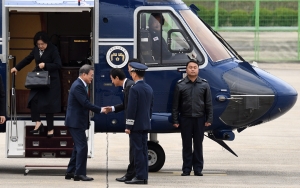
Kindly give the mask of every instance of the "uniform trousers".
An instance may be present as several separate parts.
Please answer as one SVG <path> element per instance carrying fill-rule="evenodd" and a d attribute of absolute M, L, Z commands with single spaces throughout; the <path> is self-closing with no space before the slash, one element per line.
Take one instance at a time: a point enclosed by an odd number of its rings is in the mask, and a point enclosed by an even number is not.
<path fill-rule="evenodd" d="M 68 166 L 67 173 L 73 173 L 76 175 L 86 175 L 87 157 L 88 148 L 87 144 L 87 140 L 85 132 L 85 129 L 68 127 L 68 129 L 72 137 L 74 144 L 71 158 L 70 159 Z"/>
<path fill-rule="evenodd" d="M 180 125 L 181 127 L 182 147 L 183 145 L 182 154 L 183 162 L 182 171 L 186 173 L 190 173 L 193 167 L 194 172 L 201 172 L 203 168 L 203 151 L 202 144 L 204 137 L 204 126 L 205 121 L 204 117 L 199 118 L 193 117 L 181 117 Z"/>
<path fill-rule="evenodd" d="M 39 111 L 38 106 L 38 96 L 37 94 L 31 99 L 30 104 L 31 116 L 32 122 L 40 122 L 41 120 Z M 45 113 L 46 117 L 47 127 L 48 131 L 53 130 L 54 118 L 54 113 Z"/>
<path fill-rule="evenodd" d="M 136 176 L 138 179 L 142 179 L 147 180 L 148 178 L 148 149 L 147 145 L 148 135 L 148 130 L 146 131 L 131 131 L 130 136 L 130 141 L 132 142 L 134 159 L 134 164 L 135 168 Z"/>
<path fill-rule="evenodd" d="M 129 150 L 129 163 L 126 174 L 125 175 L 126 178 L 129 179 L 133 179 L 135 177 L 136 173 L 135 174 L 134 158 L 133 147 L 132 142 L 129 137 L 129 145 L 130 143 Z"/>

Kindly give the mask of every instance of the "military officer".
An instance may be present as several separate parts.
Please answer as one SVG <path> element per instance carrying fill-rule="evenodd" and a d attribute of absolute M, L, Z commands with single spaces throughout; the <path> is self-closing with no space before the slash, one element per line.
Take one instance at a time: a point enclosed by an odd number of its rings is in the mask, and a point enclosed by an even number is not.
<path fill-rule="evenodd" d="M 118 86 L 123 88 L 123 102 L 114 106 L 108 106 L 104 108 L 103 112 L 106 114 L 110 112 L 114 112 L 116 113 L 124 110 L 125 111 L 125 115 L 124 122 L 126 118 L 126 115 L 128 100 L 129 91 L 131 87 L 134 83 L 135 82 L 131 80 L 126 78 L 125 74 L 122 69 L 117 68 L 113 68 L 110 72 L 110 77 L 113 83 L 117 88 Z M 135 171 L 133 153 L 131 144 L 130 142 L 129 153 L 129 164 L 125 175 L 119 178 L 116 178 L 116 181 L 123 182 L 131 180 L 135 177 Z M 130 62 L 136 62 L 139 60 L 135 59 L 132 59 L 128 61 Z"/>
<path fill-rule="evenodd" d="M 148 159 L 147 136 L 150 129 L 151 131 L 151 120 L 153 101 L 153 91 L 151 87 L 143 80 L 147 66 L 144 65 L 138 62 L 130 62 L 128 68 L 131 76 L 135 83 L 131 88 L 129 94 L 128 99 L 128 103 L 126 117 L 126 127 L 125 131 L 130 137 L 130 141 L 132 144 L 134 156 L 134 160 L 136 175 L 133 179 L 129 181 L 125 181 L 126 184 L 148 184 Z"/>

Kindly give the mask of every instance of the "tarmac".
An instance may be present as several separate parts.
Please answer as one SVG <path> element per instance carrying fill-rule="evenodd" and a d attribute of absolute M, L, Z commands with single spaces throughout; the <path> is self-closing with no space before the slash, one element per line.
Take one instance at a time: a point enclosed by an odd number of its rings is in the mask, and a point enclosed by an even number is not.
<path fill-rule="evenodd" d="M 206 137 L 203 142 L 204 150 L 204 159 L 205 163 L 202 177 L 192 175 L 187 177 L 180 176 L 182 163 L 181 150 L 181 139 L 180 134 L 158 134 L 158 139 L 166 154 L 166 159 L 165 164 L 159 172 L 149 173 L 148 185 L 129 185 L 115 181 L 115 178 L 123 176 L 128 164 L 128 137 L 125 133 L 112 134 L 114 133 L 98 133 L 94 135 L 95 142 L 94 147 L 94 158 L 88 159 L 87 175 L 93 177 L 95 180 L 91 182 L 76 182 L 64 179 L 65 168 L 57 169 L 34 169 L 30 170 L 27 176 L 24 176 L 24 165 L 67 165 L 70 159 L 54 158 L 5 158 L 5 133 L 0 134 L 0 187 L 5 188 L 28 187 L 32 188 L 39 187 L 62 187 L 67 188 L 72 187 L 91 188 L 95 187 L 99 188 L 142 187 L 149 187 L 160 188 L 164 187 L 183 188 L 195 188 L 201 187 L 205 188 L 246 187 L 254 187 L 258 188 L 263 187 L 280 187 L 285 188 L 300 187 L 300 124 L 300 100 L 298 100 L 294 107 L 288 112 L 282 116 L 270 122 L 246 129 L 240 133 L 235 132 L 236 136 L 235 140 L 226 142 L 239 157 L 236 157 L 216 143 Z M 280 78 L 293 86 L 299 93 L 300 89 L 300 63 L 258 63 L 259 67 Z"/>

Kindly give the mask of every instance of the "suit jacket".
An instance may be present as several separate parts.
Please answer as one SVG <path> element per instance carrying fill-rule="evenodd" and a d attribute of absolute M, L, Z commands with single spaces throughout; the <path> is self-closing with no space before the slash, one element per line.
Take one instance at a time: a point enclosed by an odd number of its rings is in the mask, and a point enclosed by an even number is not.
<path fill-rule="evenodd" d="M 6 103 L 5 96 L 5 91 L 2 80 L 2 76 L 0 74 L 0 116 L 4 116 L 6 115 L 5 110 Z"/>
<path fill-rule="evenodd" d="M 80 78 L 78 78 L 78 79 L 74 81 L 70 89 L 69 93 L 68 102 L 65 121 L 65 126 L 75 128 L 84 129 L 88 129 L 89 127 L 89 112 L 90 110 L 96 113 L 100 113 L 101 111 L 101 107 L 92 104 L 89 100 L 88 94 L 84 85 L 84 84 Z"/>
<path fill-rule="evenodd" d="M 153 100 L 153 91 L 151 87 L 142 80 L 140 80 L 134 85 L 130 88 L 128 106 L 127 105 L 126 124 L 126 128 L 132 131 L 136 131 L 151 130 L 151 122 L 150 122 L 152 114 Z"/>
<path fill-rule="evenodd" d="M 124 85 L 125 86 L 123 90 L 123 102 L 120 104 L 114 106 L 115 110 L 115 113 L 119 112 L 123 110 L 126 110 L 127 109 L 128 99 L 129 91 L 132 85 L 134 85 L 134 81 L 133 81 L 129 79 L 127 79 Z"/>
<path fill-rule="evenodd" d="M 40 113 L 56 113 L 61 111 L 61 90 L 59 72 L 61 68 L 61 60 L 56 46 L 49 42 L 46 49 L 45 49 L 43 54 L 40 58 L 39 49 L 35 46 L 29 55 L 16 65 L 15 68 L 19 71 L 26 66 L 31 63 L 34 58 L 35 62 L 35 66 L 37 67 L 39 63 L 44 62 L 45 64 L 44 70 L 49 71 L 50 79 L 50 88 L 35 89 L 31 89 L 30 94 L 28 100 L 28 108 L 30 108 L 30 102 L 33 97 L 37 94 L 39 99 L 41 99 L 38 103 L 38 108 Z M 36 71 L 41 71 L 38 67 Z"/>

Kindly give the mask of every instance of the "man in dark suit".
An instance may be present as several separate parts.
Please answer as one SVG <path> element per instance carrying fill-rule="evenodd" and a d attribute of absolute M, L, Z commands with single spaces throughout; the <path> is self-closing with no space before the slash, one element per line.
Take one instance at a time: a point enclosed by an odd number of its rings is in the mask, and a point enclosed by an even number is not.
<path fill-rule="evenodd" d="M 2 76 L 0 74 L 0 124 L 2 124 L 6 121 L 5 114 L 5 91 L 2 80 Z"/>
<path fill-rule="evenodd" d="M 136 176 L 130 181 L 125 181 L 126 184 L 148 184 L 148 156 L 147 137 L 149 130 L 151 130 L 151 121 L 153 101 L 153 90 L 149 85 L 145 83 L 143 79 L 147 66 L 137 62 L 130 62 L 129 65 L 129 71 L 131 76 L 135 83 L 130 89 L 128 99 L 128 103 L 126 117 L 126 127 L 125 131 L 130 137 L 130 141 L 132 144 L 134 156 L 134 160 Z"/>
<path fill-rule="evenodd" d="M 117 68 L 113 68 L 110 72 L 110 77 L 112 81 L 113 84 L 117 87 L 119 86 L 123 88 L 123 92 L 124 96 L 123 98 L 123 102 L 114 106 L 109 106 L 104 108 L 103 112 L 107 114 L 109 112 L 114 112 L 116 113 L 125 110 L 125 118 L 126 116 L 126 112 L 128 101 L 128 97 L 129 91 L 131 87 L 134 83 L 132 80 L 126 78 L 125 74 L 122 69 Z M 130 142 L 129 155 L 129 163 L 126 174 L 120 178 L 116 178 L 116 181 L 123 182 L 133 179 L 135 176 L 134 160 L 133 156 L 131 143 Z M 128 62 L 132 62 L 137 60 L 131 60 Z"/>
<path fill-rule="evenodd" d="M 68 100 L 67 112 L 66 113 L 65 124 L 68 128 L 71 135 L 73 139 L 74 145 L 72 154 L 65 177 L 65 179 L 69 179 L 74 178 L 74 181 L 91 181 L 94 179 L 86 176 L 87 154 L 88 149 L 86 135 L 84 130 L 89 129 L 89 110 L 90 110 L 96 113 L 101 113 L 101 107 L 94 105 L 89 101 L 88 90 L 88 85 L 92 82 L 94 74 L 94 68 L 89 65 L 83 65 L 79 70 L 79 79 L 75 80 L 70 89 Z"/>

